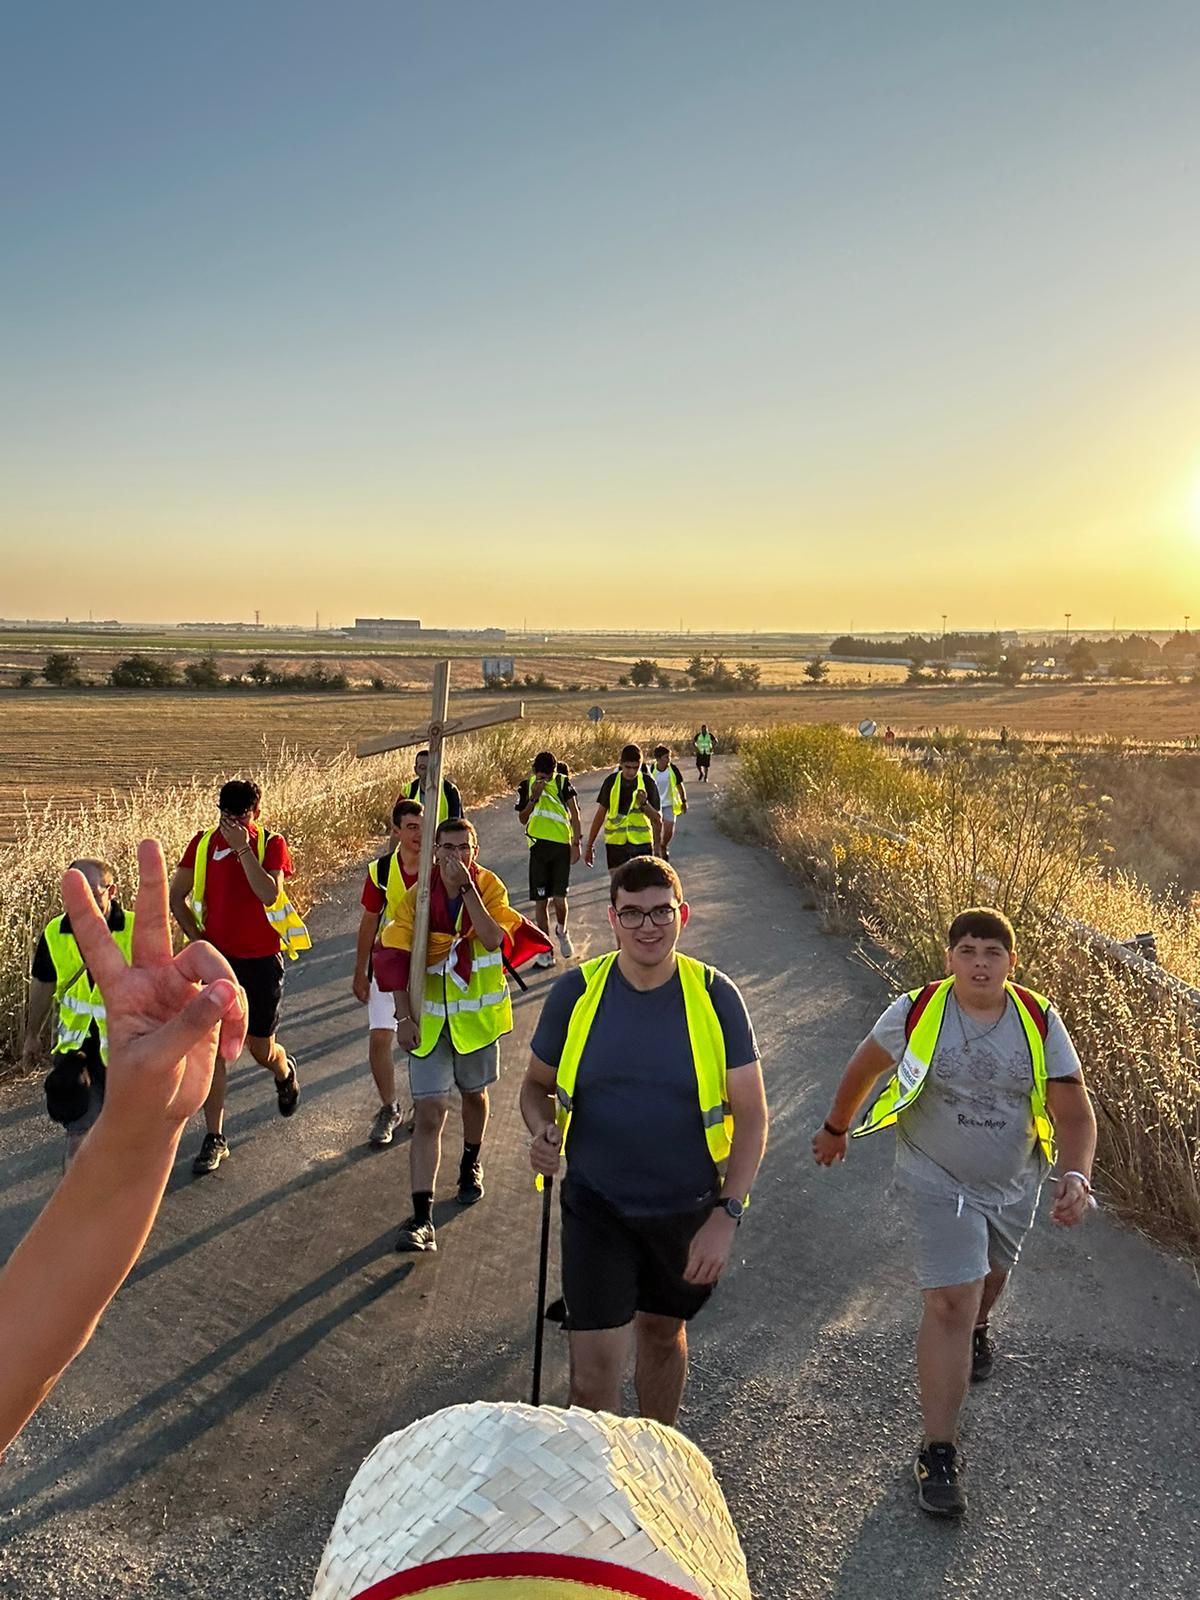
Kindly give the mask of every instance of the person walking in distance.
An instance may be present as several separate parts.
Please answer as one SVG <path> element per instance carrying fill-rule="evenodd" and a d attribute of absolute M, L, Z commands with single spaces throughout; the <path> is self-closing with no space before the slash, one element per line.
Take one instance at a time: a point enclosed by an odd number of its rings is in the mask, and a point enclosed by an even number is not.
<path fill-rule="evenodd" d="M 392 813 L 392 846 L 369 865 L 361 894 L 362 913 L 356 943 L 356 957 L 352 988 L 356 999 L 368 1007 L 369 1063 L 381 1103 L 367 1138 L 375 1148 L 389 1145 L 402 1118 L 396 1095 L 394 1055 L 396 1023 L 392 996 L 380 991 L 372 973 L 371 956 L 381 925 L 394 920 L 400 901 L 418 879 L 422 822 L 422 805 L 413 799 L 397 800 Z"/>
<path fill-rule="evenodd" d="M 688 806 L 683 777 L 678 767 L 673 762 L 670 747 L 661 743 L 654 751 L 655 761 L 649 770 L 658 787 L 662 822 L 661 854 L 663 859 L 670 860 L 670 845 L 677 829 L 680 816 L 687 812 Z"/>
<path fill-rule="evenodd" d="M 707 723 L 702 723 L 700 729 L 694 737 L 694 747 L 698 782 L 708 783 L 710 765 L 714 747 L 714 739 L 707 727 Z"/>
<path fill-rule="evenodd" d="M 42 1033 L 53 1008 L 57 1010 L 49 1071 L 45 1083 L 48 1116 L 66 1130 L 66 1162 L 70 1162 L 103 1107 L 108 1053 L 106 1010 L 102 995 L 81 954 L 68 912 L 50 920 L 39 939 L 33 957 L 22 1065 L 31 1071 L 43 1057 Z M 131 951 L 135 915 L 121 907 L 114 871 L 106 861 L 88 858 L 71 861 L 68 871 L 81 873 L 103 914 L 112 941 L 128 963 Z"/>
<path fill-rule="evenodd" d="M 724 1270 L 766 1145 L 767 1112 L 756 1040 L 742 997 L 728 977 L 675 949 L 689 912 L 676 871 L 659 858 L 634 858 L 613 872 L 608 916 L 618 948 L 562 975 L 549 992 L 535 1031 L 520 1104 L 529 1131 L 531 1168 L 542 1178 L 558 1175 L 565 1154 L 568 1172 L 561 1187 L 563 1287 L 571 1360 L 570 1404 L 619 1413 L 625 1369 L 633 1349 L 639 1413 L 673 1425 L 687 1378 L 687 1322 L 703 1307 Z"/>
<path fill-rule="evenodd" d="M 549 946 L 549 940 L 511 908 L 503 881 L 477 863 L 477 835 L 470 821 L 448 818 L 437 826 L 435 864 L 430 887 L 430 917 L 423 1005 L 419 1019 L 410 1014 L 408 992 L 416 896 L 415 888 L 406 892 L 374 953 L 375 981 L 393 1000 L 398 1042 L 409 1052 L 410 1086 L 415 1108 L 411 1160 L 412 1215 L 401 1225 L 395 1248 L 401 1251 L 436 1251 L 432 1206 L 451 1091 L 457 1088 L 462 1104 L 463 1144 L 456 1195 L 460 1205 L 472 1205 L 484 1196 L 481 1150 L 489 1115 L 488 1087 L 499 1078 L 501 1038 L 512 1030 L 512 1006 L 505 975 L 505 955 L 515 968 Z"/>
<path fill-rule="evenodd" d="M 549 937 L 549 905 L 553 902 L 556 918 L 555 933 L 563 959 L 570 959 L 575 951 L 567 930 L 570 869 L 580 858 L 582 831 L 576 790 L 570 782 L 566 764 L 558 763 L 552 752 L 542 751 L 534 757 L 531 774 L 518 787 L 516 810 L 520 821 L 524 824 L 529 845 L 529 890 L 537 926 Z M 534 960 L 534 965 L 552 967 L 556 959 L 550 950 Z"/>
<path fill-rule="evenodd" d="M 583 858 L 589 867 L 594 864 L 594 846 L 602 827 L 605 835 L 607 868 L 611 872 L 628 860 L 641 855 L 660 854 L 662 846 L 661 814 L 658 788 L 643 765 L 641 747 L 631 743 L 622 749 L 619 767 L 604 779 L 599 791 Z"/>
<path fill-rule="evenodd" d="M 437 802 L 435 825 L 449 819 L 461 818 L 464 814 L 460 792 L 452 781 L 443 776 Z M 428 750 L 419 750 L 414 759 L 414 777 L 399 797 L 421 802 L 424 807 L 429 805 L 429 798 L 426 794 L 429 756 Z"/>
<path fill-rule="evenodd" d="M 283 885 L 294 869 L 285 839 L 260 825 L 261 789 L 251 780 L 229 780 L 218 794 L 219 824 L 192 837 L 175 869 L 170 886 L 170 909 L 188 939 L 208 941 L 225 957 L 246 994 L 248 1017 L 246 1044 L 255 1061 L 274 1076 L 279 1115 L 292 1117 L 301 1098 L 296 1065 L 276 1036 L 283 989 L 285 949 L 290 957 L 310 945 L 307 933 L 286 897 Z M 191 1169 L 198 1175 L 212 1172 L 230 1155 L 223 1131 L 227 1063 L 218 1058 L 204 1108 L 206 1134 Z"/>
<path fill-rule="evenodd" d="M 1064 1025 L 1045 997 L 1011 982 L 1017 959 L 1013 926 L 1000 911 L 980 906 L 958 913 L 948 929 L 945 978 L 902 995 L 889 1006 L 850 1059 L 825 1122 L 812 1139 L 814 1158 L 824 1167 L 844 1159 L 852 1125 L 881 1074 L 896 1069 L 853 1136 L 896 1126 L 895 1184 L 914 1235 L 924 1310 L 916 1345 L 924 1436 L 915 1464 L 919 1505 L 935 1516 L 957 1517 L 966 1509 L 957 1444 L 958 1419 L 970 1382 L 988 1379 L 995 1363 L 988 1322 L 1033 1220 L 1042 1183 L 1059 1157 L 1051 1218 L 1067 1228 L 1083 1222 L 1092 1203 L 1090 1177 L 1097 1128 L 1077 1055 Z"/>

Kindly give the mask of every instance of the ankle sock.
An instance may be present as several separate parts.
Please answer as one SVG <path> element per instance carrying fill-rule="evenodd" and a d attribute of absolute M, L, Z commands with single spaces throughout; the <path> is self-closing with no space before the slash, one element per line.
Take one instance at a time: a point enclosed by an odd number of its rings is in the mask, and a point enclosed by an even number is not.
<path fill-rule="evenodd" d="M 431 1222 L 431 1215 L 433 1196 L 433 1191 L 412 1192 L 413 1212 L 415 1220 L 418 1225 Z"/>
<path fill-rule="evenodd" d="M 464 1142 L 462 1161 L 462 1166 L 467 1166 L 472 1165 L 479 1160 L 481 1148 L 481 1143 L 472 1144 Z"/>

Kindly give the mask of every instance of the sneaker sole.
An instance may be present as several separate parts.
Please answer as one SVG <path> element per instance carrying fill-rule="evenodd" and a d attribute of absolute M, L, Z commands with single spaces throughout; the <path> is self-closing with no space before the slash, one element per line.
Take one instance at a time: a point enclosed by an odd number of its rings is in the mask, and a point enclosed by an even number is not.
<path fill-rule="evenodd" d="M 368 1142 L 369 1146 L 376 1148 L 385 1148 L 393 1142 L 395 1134 L 389 1133 L 385 1138 L 369 1137 Z"/>
<path fill-rule="evenodd" d="M 482 1188 L 477 1192 L 472 1191 L 470 1192 L 459 1191 L 456 1198 L 458 1204 L 465 1207 L 473 1205 L 483 1198 L 485 1192 Z"/>
<path fill-rule="evenodd" d="M 399 1242 L 394 1246 L 394 1250 L 399 1253 L 436 1253 L 438 1248 L 436 1239 L 426 1244 L 420 1244 L 412 1242 Z"/>
<path fill-rule="evenodd" d="M 212 1165 L 197 1165 L 194 1161 L 191 1170 L 193 1176 L 201 1176 L 208 1175 L 217 1170 L 222 1162 L 228 1158 L 229 1150 L 225 1150 Z"/>

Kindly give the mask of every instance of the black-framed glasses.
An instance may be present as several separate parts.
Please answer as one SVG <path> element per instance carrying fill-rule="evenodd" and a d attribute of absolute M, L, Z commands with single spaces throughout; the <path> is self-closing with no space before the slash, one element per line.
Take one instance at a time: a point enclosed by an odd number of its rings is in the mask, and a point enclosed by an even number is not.
<path fill-rule="evenodd" d="M 634 906 L 624 906 L 616 912 L 617 920 L 625 930 L 634 931 L 641 929 L 648 919 L 656 927 L 669 927 L 676 919 L 679 908 L 674 902 L 655 906 L 646 911 Z"/>

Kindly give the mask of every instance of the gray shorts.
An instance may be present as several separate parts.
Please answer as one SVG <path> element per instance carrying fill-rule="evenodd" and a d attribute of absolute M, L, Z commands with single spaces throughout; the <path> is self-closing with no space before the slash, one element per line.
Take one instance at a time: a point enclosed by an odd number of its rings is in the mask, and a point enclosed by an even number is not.
<path fill-rule="evenodd" d="M 500 1072 L 498 1039 L 478 1050 L 464 1054 L 454 1051 L 447 1024 L 432 1051 L 425 1057 L 409 1056 L 410 1091 L 414 1101 L 424 1098 L 448 1096 L 456 1085 L 462 1093 L 479 1092 L 498 1080 Z"/>
<path fill-rule="evenodd" d="M 952 1192 L 942 1195 L 897 1188 L 897 1197 L 907 1212 L 913 1238 L 920 1289 L 953 1287 L 983 1279 L 991 1268 L 1011 1269 L 1017 1263 L 1021 1246 L 1036 1211 L 1039 1189 L 1007 1205 L 984 1209 Z"/>

